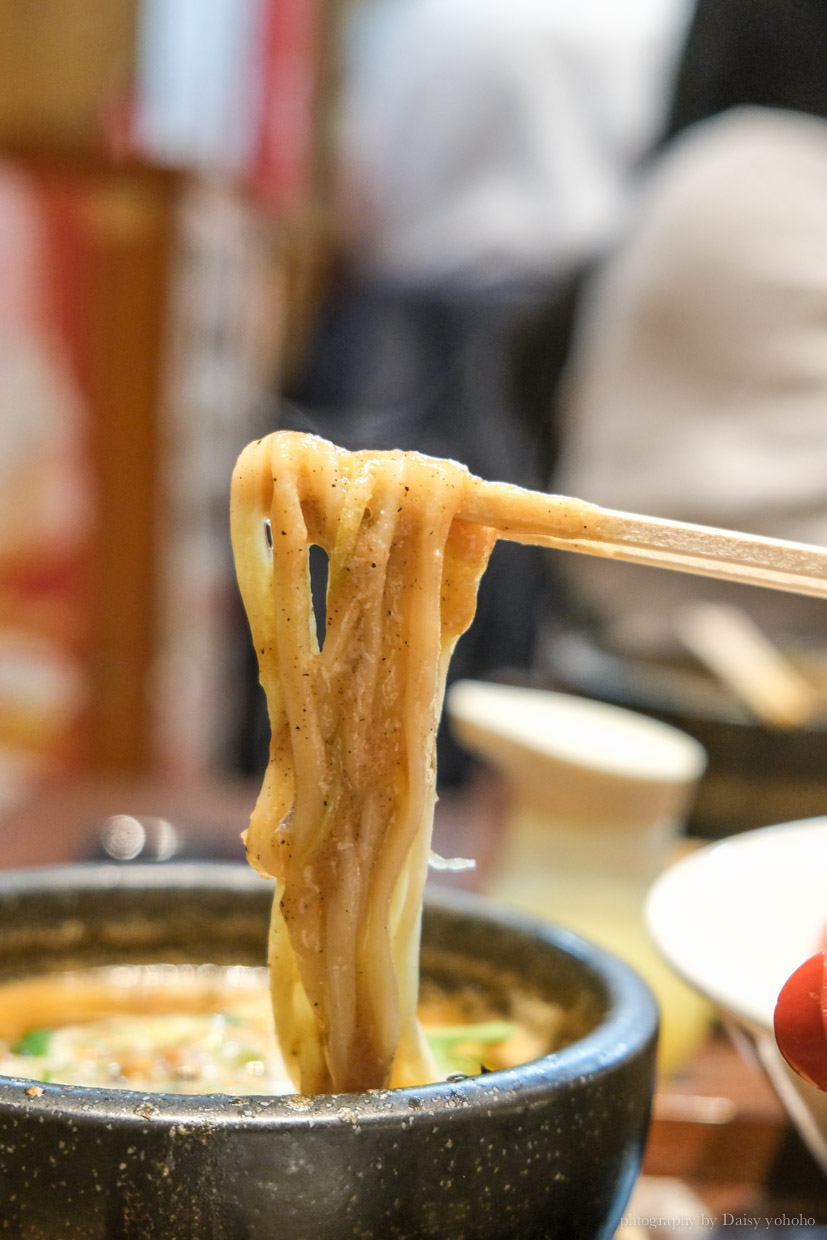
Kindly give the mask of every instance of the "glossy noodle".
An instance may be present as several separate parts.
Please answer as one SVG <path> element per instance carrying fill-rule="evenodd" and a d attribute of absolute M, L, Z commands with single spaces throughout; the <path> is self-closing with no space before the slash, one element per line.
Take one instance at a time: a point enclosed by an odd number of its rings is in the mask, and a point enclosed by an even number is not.
<path fill-rule="evenodd" d="M 279 431 L 247 447 L 239 459 L 232 483 L 232 538 L 238 579 L 257 653 L 271 729 L 269 764 L 245 840 L 251 865 L 276 882 L 268 952 L 275 1025 L 288 1070 L 301 1092 L 340 1092 L 423 1083 L 440 1077 L 417 1021 L 420 923 L 435 801 L 435 744 L 450 654 L 474 615 L 477 588 L 497 532 L 456 518 L 472 477 L 463 466 L 410 453 L 347 453 L 315 437 Z M 310 588 L 309 552 L 314 544 L 328 556 L 325 633 L 320 649 Z"/>

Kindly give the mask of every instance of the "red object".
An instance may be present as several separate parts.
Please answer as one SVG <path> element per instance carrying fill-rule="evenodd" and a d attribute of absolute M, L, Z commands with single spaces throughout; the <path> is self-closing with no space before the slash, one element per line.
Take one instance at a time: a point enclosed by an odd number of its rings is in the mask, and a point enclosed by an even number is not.
<path fill-rule="evenodd" d="M 784 1059 L 795 1072 L 821 1090 L 827 1093 L 827 1029 L 825 1008 L 827 1004 L 827 951 L 821 951 L 806 960 L 790 977 L 779 992 L 774 1014 L 774 1029 L 777 1045 Z"/>
<path fill-rule="evenodd" d="M 259 115 L 255 118 L 255 147 L 252 172 L 254 184 L 262 200 L 279 209 L 292 209 L 305 205 L 313 194 L 315 131 L 321 30 L 318 0 L 264 0 L 259 50 L 261 87 Z"/>

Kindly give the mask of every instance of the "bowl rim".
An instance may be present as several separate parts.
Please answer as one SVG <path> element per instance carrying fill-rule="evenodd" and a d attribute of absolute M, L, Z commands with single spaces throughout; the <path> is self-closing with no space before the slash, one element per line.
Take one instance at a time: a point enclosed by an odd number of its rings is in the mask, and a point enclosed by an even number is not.
<path fill-rule="evenodd" d="M 410 1125 L 420 1114 L 432 1121 L 483 1111 L 528 1107 L 550 1092 L 574 1089 L 583 1078 L 610 1074 L 657 1037 L 659 1020 L 658 1005 L 647 983 L 624 961 L 571 931 L 462 890 L 440 887 L 427 889 L 425 907 L 449 915 L 477 917 L 568 954 L 592 973 L 606 993 L 606 1016 L 596 1028 L 570 1045 L 517 1067 L 420 1086 L 331 1095 L 274 1095 L 170 1094 L 97 1087 L 63 1085 L 0 1075 L 0 1113 L 41 1108 L 74 1124 L 110 1122 L 144 1128 L 147 1123 L 215 1128 L 296 1128 L 340 1125 L 344 1121 L 359 1124 Z M 0 872 L 0 918 L 6 901 L 30 894 L 72 890 L 137 889 L 178 889 L 207 882 L 230 892 L 258 890 L 263 880 L 244 862 L 198 861 L 114 864 L 107 862 L 71 863 Z"/>
<path fill-rule="evenodd" d="M 674 911 L 681 901 L 681 895 L 693 888 L 705 890 L 704 911 L 709 916 L 709 890 L 705 878 L 720 859 L 735 858 L 744 850 L 759 849 L 771 855 L 777 847 L 793 842 L 795 847 L 816 837 L 823 839 L 827 830 L 827 814 L 787 821 L 750 829 L 707 843 L 675 861 L 654 881 L 646 896 L 644 914 L 648 934 L 659 953 L 675 972 L 723 1011 L 749 1027 L 772 1033 L 772 1011 L 756 999 L 729 991 L 717 980 L 705 975 L 691 949 L 686 946 L 690 939 L 687 927 L 675 922 Z M 777 982 L 779 990 L 786 975 Z M 818 949 L 814 943 L 810 955 Z"/>

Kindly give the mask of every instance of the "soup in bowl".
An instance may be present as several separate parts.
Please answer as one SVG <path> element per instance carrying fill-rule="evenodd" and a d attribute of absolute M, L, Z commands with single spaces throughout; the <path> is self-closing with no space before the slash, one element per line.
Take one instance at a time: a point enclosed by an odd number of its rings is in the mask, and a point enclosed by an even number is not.
<path fill-rule="evenodd" d="M 6 873 L 0 877 L 0 1185 L 6 1221 L 20 1237 L 60 1236 L 65 1240 L 127 1236 L 284 1238 L 366 1236 L 442 1237 L 564 1234 L 574 1240 L 612 1235 L 640 1166 L 653 1092 L 657 1013 L 650 991 L 627 965 L 573 935 L 457 893 L 445 892 L 426 901 L 422 937 L 420 1017 L 446 1079 L 422 1087 L 310 1096 L 296 1094 L 282 1073 L 268 1018 L 263 972 L 272 889 L 243 864 L 176 863 L 164 865 L 89 865 Z"/>

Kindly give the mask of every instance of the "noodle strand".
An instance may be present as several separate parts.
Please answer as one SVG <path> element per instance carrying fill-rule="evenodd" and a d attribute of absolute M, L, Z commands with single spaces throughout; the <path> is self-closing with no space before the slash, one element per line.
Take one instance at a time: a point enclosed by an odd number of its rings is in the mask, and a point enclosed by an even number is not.
<path fill-rule="evenodd" d="M 280 431 L 246 448 L 234 472 L 231 510 L 233 543 L 239 583 L 255 644 L 272 728 L 268 770 L 246 835 L 249 860 L 264 875 L 276 879 L 269 951 L 274 1015 L 286 1062 L 302 1092 L 339 1092 L 428 1081 L 437 1075 L 416 1021 L 420 920 L 435 801 L 435 744 L 449 658 L 455 642 L 473 618 L 477 586 L 496 538 L 496 532 L 455 518 L 472 476 L 460 465 L 407 453 L 347 453 L 315 437 Z M 309 573 L 309 549 L 315 543 L 329 556 L 325 636 L 318 642 Z"/>

